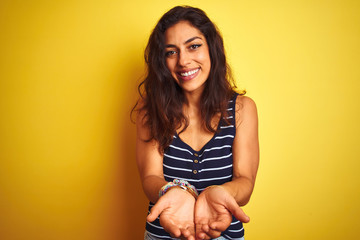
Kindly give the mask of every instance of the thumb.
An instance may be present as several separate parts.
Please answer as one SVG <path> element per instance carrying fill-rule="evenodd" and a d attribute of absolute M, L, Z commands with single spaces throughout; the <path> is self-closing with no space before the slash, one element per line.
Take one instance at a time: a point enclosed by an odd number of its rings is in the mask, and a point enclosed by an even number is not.
<path fill-rule="evenodd" d="M 250 220 L 249 215 L 248 217 L 245 213 L 239 206 L 235 200 L 233 198 L 228 201 L 225 207 L 235 216 L 235 218 L 244 223 L 248 223 Z"/>
<path fill-rule="evenodd" d="M 156 204 L 151 208 L 150 213 L 147 217 L 147 221 L 149 222 L 153 222 L 158 216 L 159 218 L 159 216 L 165 208 L 165 205 L 163 201 L 161 201 L 161 197 Z"/>

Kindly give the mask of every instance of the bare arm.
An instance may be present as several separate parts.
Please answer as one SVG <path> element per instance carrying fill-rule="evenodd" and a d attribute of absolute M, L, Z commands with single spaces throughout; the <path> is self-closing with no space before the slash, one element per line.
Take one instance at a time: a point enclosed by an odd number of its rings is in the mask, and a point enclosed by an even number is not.
<path fill-rule="evenodd" d="M 253 190 L 259 162 L 259 153 L 258 130 L 258 122 L 256 105 L 252 99 L 242 96 L 238 96 L 236 103 L 236 134 L 233 145 L 233 181 L 223 184 L 223 186 L 234 198 L 239 205 L 243 206 L 247 204 L 249 200 Z"/>
<path fill-rule="evenodd" d="M 217 238 L 231 223 L 233 214 L 239 220 L 243 222 L 249 222 L 249 217 L 238 207 L 245 205 L 249 200 L 253 190 L 259 161 L 258 130 L 258 126 L 257 113 L 255 104 L 250 98 L 239 96 L 236 101 L 236 135 L 233 144 L 233 177 L 232 181 L 226 183 L 221 186 L 212 187 L 207 189 L 201 193 L 196 203 L 195 214 L 196 231 L 197 239 L 202 239 Z"/>
<path fill-rule="evenodd" d="M 195 198 L 190 193 L 177 187 L 169 189 L 160 199 L 158 194 L 160 189 L 167 183 L 164 178 L 163 169 L 163 157 L 158 150 L 158 144 L 155 140 L 149 141 L 144 141 L 149 139 L 149 131 L 144 123 L 143 114 L 139 113 L 137 119 L 136 159 L 144 192 L 150 201 L 155 204 L 152 208 L 150 213 L 147 217 L 147 221 L 152 222 L 158 217 L 163 228 L 173 237 L 190 240 L 195 240 L 194 213 Z"/>
<path fill-rule="evenodd" d="M 149 139 L 149 129 L 145 126 L 143 117 L 145 113 L 140 112 L 137 117 L 136 125 L 137 129 L 136 148 L 136 159 L 139 172 L 144 192 L 148 198 L 152 203 L 156 203 L 158 200 L 158 195 L 160 188 L 167 183 L 164 178 L 163 173 L 163 165 L 162 167 L 163 160 L 163 156 L 159 153 L 158 148 L 157 142 L 153 140 L 149 142 L 145 141 L 145 140 Z"/>

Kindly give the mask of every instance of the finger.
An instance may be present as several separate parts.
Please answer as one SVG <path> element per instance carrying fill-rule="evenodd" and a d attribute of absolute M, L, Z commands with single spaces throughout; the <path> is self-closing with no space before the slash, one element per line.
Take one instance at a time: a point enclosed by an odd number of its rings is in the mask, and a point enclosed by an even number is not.
<path fill-rule="evenodd" d="M 205 239 L 211 239 L 211 237 L 207 234 L 203 232 L 199 232 L 201 233 L 197 233 L 196 237 L 198 238 L 196 239 L 202 239 L 200 240 Z"/>
<path fill-rule="evenodd" d="M 210 224 L 210 228 L 209 232 L 211 231 L 222 232 L 226 230 L 230 225 L 231 222 L 226 221 L 224 220 L 225 221 L 220 220 L 220 221 L 213 222 Z M 212 234 L 211 236 L 213 237 Z"/>
<path fill-rule="evenodd" d="M 195 227 L 196 226 L 192 225 L 187 228 L 187 229 L 189 233 L 188 238 L 188 240 L 195 240 Z"/>
<path fill-rule="evenodd" d="M 195 240 L 194 236 L 194 232 L 193 234 L 189 229 L 181 229 L 181 236 L 185 237 L 184 238 L 184 239 L 189 240 Z"/>
<path fill-rule="evenodd" d="M 206 233 L 210 230 L 210 228 L 208 224 L 204 224 L 201 226 L 201 230 Z"/>
<path fill-rule="evenodd" d="M 164 217 L 165 216 L 160 216 L 160 224 L 164 229 L 167 232 L 173 237 L 175 238 L 179 238 L 181 235 L 181 231 L 178 225 L 174 224 L 173 220 L 168 216 Z"/>
<path fill-rule="evenodd" d="M 210 238 L 206 233 L 208 230 L 209 232 L 209 225 L 207 223 L 203 222 L 202 223 L 198 222 L 199 223 L 195 223 L 196 234 L 196 238 L 197 240 L 200 239 L 200 240 L 203 239 L 210 239 Z"/>
<path fill-rule="evenodd" d="M 195 236 L 191 235 L 185 238 L 187 240 L 195 240 Z"/>
<path fill-rule="evenodd" d="M 170 224 L 164 224 L 166 225 L 162 225 L 165 231 L 169 233 L 173 238 L 179 238 L 181 235 L 181 231 L 176 225 Z"/>
<path fill-rule="evenodd" d="M 186 238 L 187 238 L 191 235 L 189 230 L 187 229 L 180 229 L 181 233 L 181 235 L 185 237 Z"/>
<path fill-rule="evenodd" d="M 151 209 L 150 213 L 149 214 L 146 219 L 148 222 L 152 222 L 160 215 L 161 211 L 156 209 L 156 210 Z"/>
<path fill-rule="evenodd" d="M 230 199 L 232 200 L 228 201 L 226 206 L 225 206 L 235 217 L 235 218 L 244 223 L 248 223 L 250 220 L 249 216 L 247 216 L 244 212 L 238 205 L 235 200 L 236 199 Z"/>
<path fill-rule="evenodd" d="M 206 234 L 202 233 L 201 235 L 197 235 L 196 238 L 196 240 L 209 240 L 212 238 L 210 237 Z"/>
<path fill-rule="evenodd" d="M 189 236 L 187 240 L 195 240 L 195 236 L 194 235 L 190 235 L 192 236 Z"/>
<path fill-rule="evenodd" d="M 210 229 L 207 234 L 212 238 L 216 238 L 220 237 L 222 231 L 218 231 L 216 230 Z"/>
<path fill-rule="evenodd" d="M 147 217 L 147 221 L 149 222 L 153 222 L 161 213 L 165 208 L 165 204 L 161 200 L 160 198 L 159 200 L 151 209 L 150 213 Z"/>

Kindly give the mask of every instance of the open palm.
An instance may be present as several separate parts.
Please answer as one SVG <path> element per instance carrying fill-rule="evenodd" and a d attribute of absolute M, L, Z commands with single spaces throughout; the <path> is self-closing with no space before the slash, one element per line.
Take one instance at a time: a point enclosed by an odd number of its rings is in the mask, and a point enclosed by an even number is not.
<path fill-rule="evenodd" d="M 199 196 L 195 206 L 195 214 L 196 236 L 200 239 L 206 239 L 215 238 L 220 236 L 221 232 L 225 231 L 230 225 L 232 220 L 232 214 L 239 220 L 243 222 L 248 222 L 249 218 L 245 214 L 240 208 L 233 197 L 223 188 L 219 186 L 214 186 L 203 191 Z"/>
<path fill-rule="evenodd" d="M 150 222 L 154 221 L 160 214 L 160 223 L 163 228 L 173 237 L 190 240 L 194 240 L 195 238 L 194 213 L 195 199 L 192 195 L 185 191 L 179 188 L 174 188 L 169 190 L 166 194 L 161 197 L 151 210 L 151 212 L 146 219 Z"/>

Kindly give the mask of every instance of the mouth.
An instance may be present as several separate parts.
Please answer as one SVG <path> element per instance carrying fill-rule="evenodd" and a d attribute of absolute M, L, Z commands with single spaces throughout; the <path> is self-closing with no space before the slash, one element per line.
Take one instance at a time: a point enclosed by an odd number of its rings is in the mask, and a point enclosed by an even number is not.
<path fill-rule="evenodd" d="M 200 67 L 199 68 L 187 70 L 185 71 L 181 71 L 176 73 L 179 79 L 184 80 L 182 81 L 187 81 L 192 79 L 196 77 L 199 73 Z"/>

